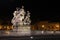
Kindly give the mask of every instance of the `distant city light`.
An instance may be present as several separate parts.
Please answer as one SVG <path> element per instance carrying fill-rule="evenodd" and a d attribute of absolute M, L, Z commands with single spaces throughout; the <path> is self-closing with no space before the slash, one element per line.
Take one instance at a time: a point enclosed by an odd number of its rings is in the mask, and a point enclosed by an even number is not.
<path fill-rule="evenodd" d="M 42 25 L 43 28 L 45 25 Z"/>
<path fill-rule="evenodd" d="M 1 24 L 0 26 L 0 30 L 2 28 Z"/>
<path fill-rule="evenodd" d="M 7 28 L 8 29 L 10 29 L 8 25 Z"/>
<path fill-rule="evenodd" d="M 33 39 L 32 35 L 30 38 Z"/>
<path fill-rule="evenodd" d="M 10 32 L 9 31 L 5 31 L 6 34 L 10 34 Z"/>
<path fill-rule="evenodd" d="M 59 27 L 58 23 L 57 25 L 54 26 Z"/>

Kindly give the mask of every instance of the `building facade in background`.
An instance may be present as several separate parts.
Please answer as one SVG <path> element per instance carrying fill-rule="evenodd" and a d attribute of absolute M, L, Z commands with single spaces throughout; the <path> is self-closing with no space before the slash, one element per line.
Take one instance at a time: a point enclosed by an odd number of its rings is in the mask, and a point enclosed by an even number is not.
<path fill-rule="evenodd" d="M 58 22 L 51 22 L 45 21 L 41 21 L 31 26 L 31 29 L 34 30 L 39 30 L 50 31 L 60 31 L 60 23 Z"/>

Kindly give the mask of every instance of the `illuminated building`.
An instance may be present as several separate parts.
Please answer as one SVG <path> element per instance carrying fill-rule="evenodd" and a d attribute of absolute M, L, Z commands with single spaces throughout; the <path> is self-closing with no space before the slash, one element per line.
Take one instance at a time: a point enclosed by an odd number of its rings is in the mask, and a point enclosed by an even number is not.
<path fill-rule="evenodd" d="M 11 25 L 0 25 L 0 30 L 12 30 L 13 28 L 13 26 Z"/>
<path fill-rule="evenodd" d="M 47 21 L 41 21 L 33 25 L 31 29 L 34 30 L 42 30 L 46 31 L 44 30 L 49 31 L 47 30 L 51 31 L 55 31 L 60 30 L 60 23 L 58 22 L 50 22 L 50 23 Z"/>

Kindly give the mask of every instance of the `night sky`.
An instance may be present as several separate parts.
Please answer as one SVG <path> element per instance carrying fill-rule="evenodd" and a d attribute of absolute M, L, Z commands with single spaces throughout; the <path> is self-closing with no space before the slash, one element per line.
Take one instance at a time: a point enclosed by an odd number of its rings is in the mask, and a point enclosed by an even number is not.
<path fill-rule="evenodd" d="M 39 21 L 45 20 L 52 21 L 59 21 L 60 23 L 60 10 L 59 1 L 55 1 L 49 0 L 51 1 L 45 0 L 0 0 L 0 20 L 4 21 L 4 22 L 8 21 L 12 21 L 11 20 L 13 17 L 13 13 L 16 9 L 16 7 L 21 7 L 23 4 L 25 8 L 25 10 L 29 10 L 31 13 L 31 19 L 33 23 Z"/>

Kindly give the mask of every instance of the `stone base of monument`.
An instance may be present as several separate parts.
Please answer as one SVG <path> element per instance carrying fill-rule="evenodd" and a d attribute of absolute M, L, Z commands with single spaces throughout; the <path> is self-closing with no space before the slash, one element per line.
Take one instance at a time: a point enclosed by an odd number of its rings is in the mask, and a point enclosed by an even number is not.
<path fill-rule="evenodd" d="M 27 36 L 31 35 L 31 31 L 30 26 L 21 26 L 17 28 L 12 29 L 14 30 L 12 31 L 16 33 L 14 34 L 17 34 L 17 36 L 23 36 L 27 35 Z"/>

